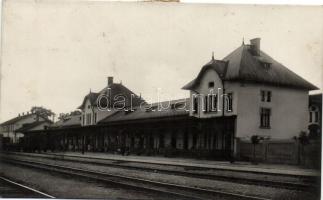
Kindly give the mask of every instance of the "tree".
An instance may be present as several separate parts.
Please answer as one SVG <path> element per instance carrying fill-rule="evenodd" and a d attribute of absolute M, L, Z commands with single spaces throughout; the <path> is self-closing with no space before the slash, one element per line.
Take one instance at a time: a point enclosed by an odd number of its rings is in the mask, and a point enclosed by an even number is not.
<path fill-rule="evenodd" d="M 308 144 L 309 144 L 309 138 L 306 132 L 305 131 L 301 131 L 299 135 L 296 139 L 299 141 L 299 145 L 300 149 L 299 148 L 298 162 L 300 165 L 301 161 L 301 157 L 304 157 L 304 146 Z"/>
<path fill-rule="evenodd" d="M 31 113 L 35 113 L 36 115 L 44 118 L 45 119 L 49 119 L 49 117 L 54 117 L 55 115 L 56 114 L 49 109 L 47 109 L 41 106 L 33 106 L 31 109 Z"/>
<path fill-rule="evenodd" d="M 74 110 L 76 111 L 72 111 L 69 113 L 60 113 L 58 117 L 58 120 L 64 120 L 71 116 L 81 115 L 82 113 L 78 110 Z"/>
<path fill-rule="evenodd" d="M 65 120 L 69 115 L 69 113 L 59 113 L 58 120 Z"/>

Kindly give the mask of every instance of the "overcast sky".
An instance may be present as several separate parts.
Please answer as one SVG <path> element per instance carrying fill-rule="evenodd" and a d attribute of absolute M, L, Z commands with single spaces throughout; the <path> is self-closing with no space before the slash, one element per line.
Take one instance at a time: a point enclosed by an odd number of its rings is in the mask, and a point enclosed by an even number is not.
<path fill-rule="evenodd" d="M 43 106 L 57 113 L 74 111 L 82 102 L 84 96 L 91 90 L 97 92 L 107 85 L 106 76 L 114 76 L 115 82 L 120 82 L 137 94 L 141 94 L 147 101 L 155 101 L 157 88 L 161 88 L 166 100 L 187 97 L 189 92 L 181 90 L 181 87 L 194 78 L 204 64 L 210 60 L 213 50 L 216 59 L 221 59 L 241 45 L 243 36 L 247 44 L 253 37 L 261 37 L 261 49 L 286 66 L 312 83 L 321 88 L 323 61 L 323 11 L 322 7 L 260 6 L 237 6 L 166 3 L 123 3 L 63 1 L 32 1 L 10 0 L 3 3 L 1 90 L 1 100 L 0 121 L 6 120 L 28 110 L 33 106 Z"/>

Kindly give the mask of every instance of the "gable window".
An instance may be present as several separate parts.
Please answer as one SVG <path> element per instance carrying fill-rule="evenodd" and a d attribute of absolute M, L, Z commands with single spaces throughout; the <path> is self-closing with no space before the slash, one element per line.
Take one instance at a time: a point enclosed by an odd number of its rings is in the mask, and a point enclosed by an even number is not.
<path fill-rule="evenodd" d="M 88 105 L 88 109 L 90 109 L 90 107 L 92 106 Z"/>
<path fill-rule="evenodd" d="M 208 112 L 208 107 L 209 109 L 208 102 L 208 96 L 205 96 L 204 100 L 205 98 L 204 103 L 204 112 Z"/>
<path fill-rule="evenodd" d="M 89 114 L 86 114 L 86 125 L 91 125 L 91 113 L 87 113 Z"/>
<path fill-rule="evenodd" d="M 226 100 L 227 98 L 227 112 L 232 112 L 233 108 L 233 94 L 232 93 L 228 93 L 227 96 Z"/>
<path fill-rule="evenodd" d="M 272 96 L 272 92 L 270 91 L 261 90 L 261 101 L 264 102 L 271 102 Z"/>
<path fill-rule="evenodd" d="M 217 95 L 214 95 L 214 94 L 210 96 L 211 111 L 216 112 L 217 112 L 217 107 L 218 107 L 217 103 L 218 103 Z"/>
<path fill-rule="evenodd" d="M 260 127 L 263 128 L 270 128 L 270 121 L 271 109 L 269 108 L 261 108 L 260 115 Z"/>
<path fill-rule="evenodd" d="M 214 86 L 214 82 L 209 82 L 208 85 L 209 88 L 213 88 Z"/>
<path fill-rule="evenodd" d="M 197 113 L 198 111 L 198 97 L 193 96 L 193 113 Z"/>

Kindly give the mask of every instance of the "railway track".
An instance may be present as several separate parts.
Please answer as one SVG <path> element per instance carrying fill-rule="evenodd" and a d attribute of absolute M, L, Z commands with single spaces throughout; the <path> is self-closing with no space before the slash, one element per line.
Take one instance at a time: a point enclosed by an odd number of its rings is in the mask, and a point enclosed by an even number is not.
<path fill-rule="evenodd" d="M 1 161 L 17 165 L 53 172 L 72 176 L 76 176 L 114 184 L 123 187 L 129 187 L 134 188 L 140 190 L 146 190 L 154 192 L 167 194 L 176 197 L 190 199 L 197 199 L 201 200 L 212 199 L 239 199 L 262 200 L 267 200 L 268 198 L 253 196 L 242 194 L 220 191 L 221 190 L 206 189 L 161 182 L 136 178 L 132 177 L 94 171 L 77 168 L 51 164 L 20 159 L 9 158 Z"/>
<path fill-rule="evenodd" d="M 6 177 L 0 176 L 0 197 L 3 198 L 55 198 L 55 197 L 35 189 L 30 187 L 14 181 L 9 179 Z"/>
<path fill-rule="evenodd" d="M 159 168 L 157 169 L 152 167 L 134 166 L 121 164 L 111 159 L 104 159 L 104 160 L 93 158 L 87 158 L 75 156 L 66 155 L 46 154 L 36 155 L 28 154 L 29 157 L 42 157 L 48 159 L 73 162 L 78 163 L 83 163 L 96 165 L 107 166 L 118 168 L 129 169 L 157 173 L 173 175 L 178 175 L 190 177 L 206 179 L 213 180 L 218 180 L 232 182 L 241 183 L 251 185 L 259 185 L 269 187 L 290 189 L 293 190 L 315 190 L 320 186 L 316 182 L 315 178 L 301 177 L 305 181 L 302 183 L 298 182 L 284 181 L 279 181 L 264 179 L 256 179 L 245 177 L 238 177 L 219 174 L 201 173 L 191 172 L 180 170 L 171 170 L 163 168 L 163 169 Z M 21 156 L 24 156 L 19 153 L 11 153 L 10 154 Z M 112 162 L 106 162 L 107 160 Z M 224 171 L 229 171 L 225 169 Z"/>

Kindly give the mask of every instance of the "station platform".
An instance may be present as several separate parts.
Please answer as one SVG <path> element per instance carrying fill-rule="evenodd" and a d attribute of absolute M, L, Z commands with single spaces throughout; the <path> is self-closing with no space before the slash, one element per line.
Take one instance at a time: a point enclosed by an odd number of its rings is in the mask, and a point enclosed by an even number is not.
<path fill-rule="evenodd" d="M 209 169 L 218 169 L 225 170 L 240 171 L 260 173 L 265 173 L 275 175 L 281 175 L 304 176 L 320 176 L 320 172 L 319 170 L 303 168 L 301 166 L 291 165 L 274 164 L 260 163 L 256 165 L 249 162 L 242 162 L 240 161 L 232 163 L 228 161 L 221 161 L 203 160 L 187 158 L 181 158 L 175 157 L 175 158 L 152 156 L 138 156 L 132 155 L 124 156 L 117 154 L 101 153 L 85 152 L 85 154 L 81 154 L 80 152 L 60 152 L 58 153 L 49 153 L 51 154 L 63 156 L 77 156 L 86 158 L 114 160 L 118 161 L 131 162 L 147 163 L 163 165 L 169 165 L 189 167 L 195 167 Z"/>

